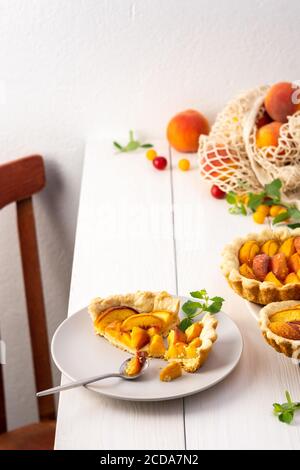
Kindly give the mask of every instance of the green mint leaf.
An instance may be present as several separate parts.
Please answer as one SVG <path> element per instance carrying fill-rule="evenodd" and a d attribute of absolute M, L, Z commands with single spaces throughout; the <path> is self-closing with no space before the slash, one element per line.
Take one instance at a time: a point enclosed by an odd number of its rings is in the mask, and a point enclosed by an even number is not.
<path fill-rule="evenodd" d="M 247 213 L 244 205 L 242 204 L 238 204 L 240 205 L 234 205 L 230 207 L 229 208 L 228 210 L 230 214 L 237 215 L 247 215 Z"/>
<path fill-rule="evenodd" d="M 265 185 L 265 191 L 266 195 L 277 200 L 277 201 L 280 200 L 280 190 L 282 186 L 282 183 L 280 179 L 275 179 L 270 183 Z"/>
<path fill-rule="evenodd" d="M 208 306 L 207 306 L 205 310 L 210 313 L 213 314 L 218 313 L 221 309 L 223 300 L 222 302 L 213 302 Z"/>
<path fill-rule="evenodd" d="M 300 223 L 293 223 L 291 224 L 287 224 L 288 227 L 292 229 L 295 229 L 300 227 Z"/>
<path fill-rule="evenodd" d="M 229 191 L 226 195 L 226 201 L 230 204 L 236 204 L 237 200 L 237 196 L 235 192 L 231 191 Z"/>
<path fill-rule="evenodd" d="M 292 405 L 293 403 L 289 392 L 287 390 L 285 393 L 288 404 Z"/>
<path fill-rule="evenodd" d="M 285 411 L 279 415 L 279 420 L 284 423 L 289 424 L 293 421 L 294 416 L 294 412 L 292 411 Z"/>
<path fill-rule="evenodd" d="M 139 148 L 140 146 L 140 142 L 136 141 L 130 141 L 126 146 L 126 151 L 133 151 Z"/>
<path fill-rule="evenodd" d="M 246 216 L 247 215 L 247 211 L 245 205 L 241 203 L 239 206 L 240 210 L 240 212 L 241 214 Z"/>
<path fill-rule="evenodd" d="M 278 403 L 274 403 L 273 405 L 274 411 L 274 413 L 281 413 L 283 410 L 282 405 L 281 405 Z"/>
<path fill-rule="evenodd" d="M 190 292 L 190 295 L 195 298 L 203 299 L 205 295 L 206 296 L 207 295 L 207 291 L 205 289 L 201 289 L 203 290 Z"/>
<path fill-rule="evenodd" d="M 248 206 L 251 210 L 255 211 L 257 208 L 257 207 L 263 203 L 265 197 L 265 193 L 253 194 L 255 193 L 249 193 L 249 197 Z"/>
<path fill-rule="evenodd" d="M 149 143 L 145 143 L 147 144 L 143 144 L 142 143 L 141 148 L 153 148 L 153 145 Z"/>
<path fill-rule="evenodd" d="M 113 144 L 118 150 L 123 151 L 123 148 L 118 142 L 114 141 Z"/>
<path fill-rule="evenodd" d="M 193 322 L 192 321 L 190 318 L 185 318 L 180 322 L 179 326 L 180 330 L 184 332 L 190 325 L 192 325 Z"/>
<path fill-rule="evenodd" d="M 286 219 L 290 218 L 290 213 L 288 208 L 287 211 L 279 214 L 274 218 L 272 224 L 273 222 L 273 226 L 274 225 L 283 221 L 288 220 Z"/>
<path fill-rule="evenodd" d="M 183 312 L 188 316 L 190 316 L 194 315 L 199 308 L 202 308 L 202 304 L 198 302 L 188 301 L 184 303 L 182 307 Z"/>
<path fill-rule="evenodd" d="M 289 211 L 291 218 L 298 220 L 300 219 L 300 210 L 299 210 L 295 207 L 291 207 L 290 206 Z"/>
<path fill-rule="evenodd" d="M 213 297 L 210 299 L 210 300 L 214 302 L 218 302 L 222 304 L 224 302 L 224 298 L 217 296 Z"/>
<path fill-rule="evenodd" d="M 234 215 L 238 215 L 240 212 L 238 207 L 237 206 L 233 206 L 228 209 L 228 210 L 230 214 Z"/>

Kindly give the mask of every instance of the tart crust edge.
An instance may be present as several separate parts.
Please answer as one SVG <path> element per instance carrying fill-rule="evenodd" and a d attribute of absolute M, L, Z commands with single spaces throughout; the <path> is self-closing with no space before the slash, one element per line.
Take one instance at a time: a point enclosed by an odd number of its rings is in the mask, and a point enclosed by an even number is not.
<path fill-rule="evenodd" d="M 270 330 L 269 325 L 270 322 L 269 317 L 273 314 L 280 311 L 284 310 L 287 308 L 292 308 L 299 304 L 299 301 L 291 300 L 283 302 L 274 302 L 269 304 L 262 308 L 260 312 L 258 321 L 263 335 L 267 343 L 271 346 L 278 352 L 282 353 L 285 355 L 294 359 L 300 359 L 300 340 L 288 339 L 277 335 Z"/>

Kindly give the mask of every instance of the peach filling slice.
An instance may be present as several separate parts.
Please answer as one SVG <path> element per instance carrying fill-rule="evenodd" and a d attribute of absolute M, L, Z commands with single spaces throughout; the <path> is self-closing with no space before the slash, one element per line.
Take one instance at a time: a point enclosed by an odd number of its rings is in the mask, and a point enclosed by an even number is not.
<path fill-rule="evenodd" d="M 142 369 L 147 357 L 145 353 L 137 352 L 135 356 L 129 361 L 125 370 L 126 375 L 130 376 L 134 376 L 138 374 Z"/>
<path fill-rule="evenodd" d="M 130 308 L 124 307 L 115 307 L 108 309 L 98 317 L 94 324 L 96 332 L 105 334 L 107 339 L 111 338 L 124 345 L 130 350 L 140 350 L 149 344 L 149 353 L 154 357 L 164 357 L 165 351 L 166 350 L 162 336 L 177 319 L 177 315 L 166 311 L 154 311 L 150 313 L 139 313 Z"/>
<path fill-rule="evenodd" d="M 254 279 L 261 282 L 270 282 L 279 288 L 289 284 L 300 284 L 300 237 L 289 237 L 281 243 L 271 239 L 261 244 L 254 240 L 248 240 L 240 247 L 238 255 L 239 261 L 239 271 L 242 276 L 249 279 Z"/>
<path fill-rule="evenodd" d="M 194 323 L 183 332 L 177 327 L 172 330 L 169 334 L 168 339 L 168 349 L 166 352 L 165 357 L 167 360 L 178 359 L 189 359 L 197 357 L 197 349 L 201 346 L 202 342 L 199 337 L 201 333 L 203 326 L 199 323 Z"/>
<path fill-rule="evenodd" d="M 172 381 L 173 380 L 181 376 L 182 375 L 182 371 L 181 366 L 178 362 L 171 362 L 165 367 L 160 371 L 160 380 L 166 382 Z"/>
<path fill-rule="evenodd" d="M 279 312 L 277 312 L 270 317 L 270 321 L 269 328 L 273 333 L 284 338 L 294 340 L 300 340 L 300 305 L 291 309 L 287 309 Z"/>

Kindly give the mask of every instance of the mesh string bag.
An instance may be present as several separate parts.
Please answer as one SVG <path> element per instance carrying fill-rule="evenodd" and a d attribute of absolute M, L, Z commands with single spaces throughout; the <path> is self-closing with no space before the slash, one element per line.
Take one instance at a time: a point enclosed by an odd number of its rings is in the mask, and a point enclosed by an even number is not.
<path fill-rule="evenodd" d="M 248 191 L 260 191 L 266 183 L 269 183 L 276 178 L 280 178 L 282 182 L 283 201 L 296 202 L 298 198 L 298 191 L 300 187 L 300 111 L 289 117 L 287 122 L 281 126 L 278 147 L 257 148 L 256 143 L 257 122 L 265 113 L 264 99 L 270 86 L 261 86 L 240 95 L 229 103 L 225 107 L 218 115 L 209 135 L 207 136 L 201 135 L 199 142 L 199 156 L 200 172 L 203 178 L 210 181 L 220 187 L 223 191 L 227 192 L 231 190 L 240 193 Z"/>

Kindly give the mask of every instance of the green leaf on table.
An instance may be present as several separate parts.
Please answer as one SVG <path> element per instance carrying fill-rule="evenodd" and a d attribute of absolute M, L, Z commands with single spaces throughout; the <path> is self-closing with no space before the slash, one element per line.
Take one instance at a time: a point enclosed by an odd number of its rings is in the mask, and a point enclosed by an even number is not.
<path fill-rule="evenodd" d="M 188 327 L 192 325 L 193 321 L 189 318 L 188 317 L 184 318 L 180 323 L 179 326 L 180 330 L 184 332 Z"/>
<path fill-rule="evenodd" d="M 237 215 L 247 215 L 247 211 L 243 203 L 240 203 L 233 205 L 228 209 L 230 214 Z"/>
<path fill-rule="evenodd" d="M 266 196 L 270 197 L 278 201 L 280 200 L 280 192 L 282 185 L 282 184 L 281 180 L 277 178 L 270 183 L 265 185 L 265 190 Z"/>
<path fill-rule="evenodd" d="M 274 414 L 278 417 L 279 421 L 289 424 L 291 423 L 294 417 L 295 411 L 296 411 L 300 410 L 300 402 L 293 402 L 290 395 L 288 391 L 285 392 L 287 402 L 281 404 L 277 403 L 273 403 Z"/>
<path fill-rule="evenodd" d="M 260 193 L 256 194 L 250 192 L 249 194 L 248 207 L 253 211 L 255 211 L 259 205 L 260 205 L 263 203 L 265 196 L 265 194 L 264 193 Z"/>
<path fill-rule="evenodd" d="M 129 152 L 137 150 L 139 148 L 151 148 L 154 146 L 153 145 L 149 143 L 145 143 L 143 144 L 139 141 L 134 139 L 134 133 L 131 129 L 129 132 L 129 138 L 128 142 L 125 146 L 121 146 L 118 142 L 114 141 L 113 144 L 120 152 Z"/>
<path fill-rule="evenodd" d="M 273 405 L 274 411 L 277 415 L 277 413 L 281 413 L 283 410 L 282 405 L 281 405 L 278 403 L 274 403 Z"/>
<path fill-rule="evenodd" d="M 153 148 L 153 145 L 148 143 L 140 145 L 141 148 Z"/>
<path fill-rule="evenodd" d="M 118 142 L 114 141 L 113 144 L 118 150 L 123 151 L 123 148 Z"/>
<path fill-rule="evenodd" d="M 292 229 L 300 228 L 300 223 L 294 223 L 290 224 L 287 224 L 288 227 Z"/>
<path fill-rule="evenodd" d="M 278 223 L 282 222 L 290 218 L 290 209 L 287 209 L 286 211 L 279 214 L 273 219 L 273 225 L 277 224 Z"/>
<path fill-rule="evenodd" d="M 240 212 L 241 214 L 246 216 L 247 215 L 247 211 L 245 205 L 242 203 L 240 203 L 238 207 L 240 208 Z"/>
<path fill-rule="evenodd" d="M 292 219 L 299 220 L 300 218 L 300 210 L 299 210 L 295 207 L 290 207 L 289 210 L 290 216 Z"/>
<path fill-rule="evenodd" d="M 130 141 L 126 146 L 126 151 L 133 151 L 139 148 L 140 146 L 140 142 L 136 141 Z"/>
<path fill-rule="evenodd" d="M 283 411 L 279 416 L 279 420 L 284 423 L 289 424 L 291 423 L 294 417 L 294 411 Z"/>
<path fill-rule="evenodd" d="M 188 316 L 191 316 L 195 314 L 198 309 L 202 307 L 202 304 L 198 302 L 194 302 L 189 300 L 183 304 L 182 309 L 184 313 Z"/>
<path fill-rule="evenodd" d="M 237 200 L 237 196 L 235 192 L 231 191 L 229 191 L 226 195 L 226 200 L 229 204 L 233 205 L 231 204 L 236 204 Z"/>

